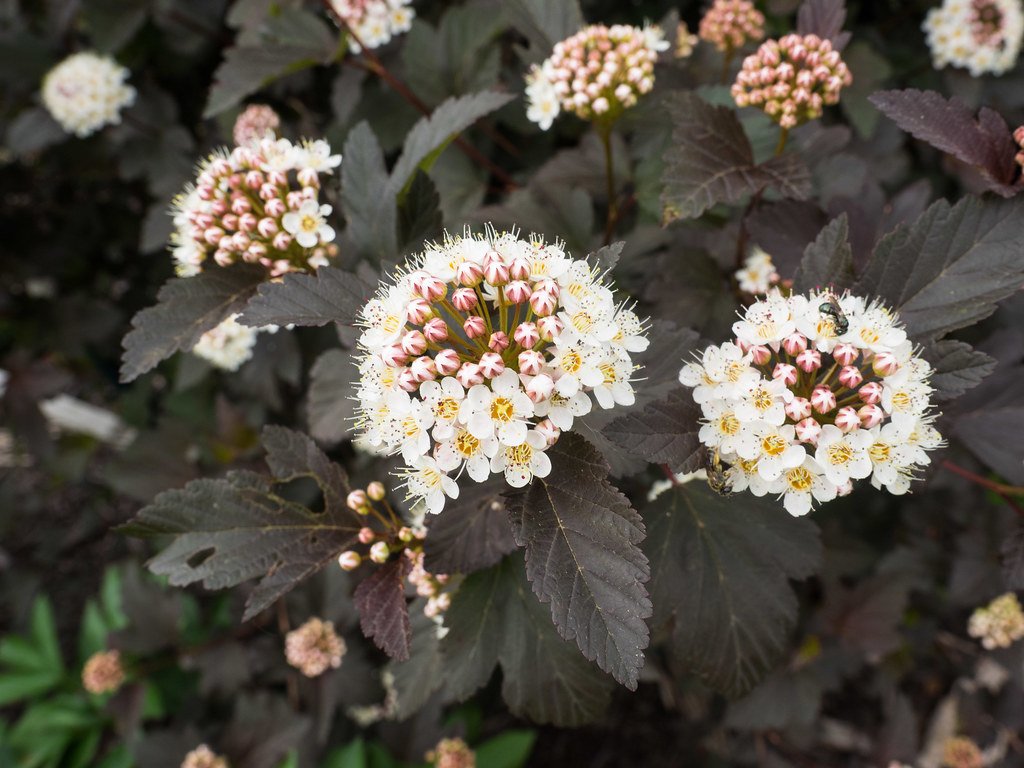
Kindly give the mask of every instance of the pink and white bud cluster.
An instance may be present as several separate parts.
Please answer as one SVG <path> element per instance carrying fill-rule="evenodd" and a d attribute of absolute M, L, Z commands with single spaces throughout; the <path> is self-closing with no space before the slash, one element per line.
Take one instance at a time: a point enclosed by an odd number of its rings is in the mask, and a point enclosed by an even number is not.
<path fill-rule="evenodd" d="M 814 35 L 789 34 L 778 40 L 769 40 L 762 44 L 756 53 L 746 57 L 731 90 L 735 103 L 740 107 L 758 107 L 783 128 L 792 128 L 822 116 L 824 106 L 838 103 L 842 88 L 852 83 L 851 73 L 829 41 Z"/>
<path fill-rule="evenodd" d="M 766 294 L 772 286 L 779 282 L 779 275 L 775 268 L 770 255 L 762 249 L 755 246 L 749 256 L 745 259 L 743 267 L 734 274 L 739 287 L 742 291 L 754 295 Z"/>
<path fill-rule="evenodd" d="M 137 94 L 135 88 L 128 84 L 129 71 L 110 57 L 90 52 L 81 52 L 68 57 L 48 72 L 42 83 L 41 96 L 44 105 L 51 115 L 66 131 L 82 138 L 90 135 L 106 125 L 120 123 L 122 110 L 134 103 Z"/>
<path fill-rule="evenodd" d="M 765 33 L 765 16 L 748 0 L 715 0 L 702 18 L 699 27 L 699 35 L 701 39 L 714 45 L 720 52 L 729 53 L 741 48 L 748 43 L 763 40 Z"/>
<path fill-rule="evenodd" d="M 733 326 L 735 340 L 705 349 L 700 360 L 686 364 L 680 372 L 680 383 L 693 388 L 693 396 L 704 414 L 699 440 L 730 466 L 725 472 L 732 490 L 748 490 L 755 495 L 778 494 L 784 497 L 784 507 L 794 516 L 808 513 L 814 501 L 825 502 L 852 490 L 852 481 L 870 477 L 872 485 L 898 495 L 907 492 L 915 471 L 931 463 L 927 452 L 943 445 L 931 412 L 930 364 L 915 355 L 912 345 L 896 318 L 882 305 L 848 294 L 837 298 L 827 292 L 785 297 L 775 292 L 749 306 Z"/>
<path fill-rule="evenodd" d="M 659 26 L 649 26 L 642 28 L 625 25 L 591 25 L 555 45 L 552 55 L 528 74 L 526 93 L 528 104 L 527 118 L 547 130 L 562 110 L 573 113 L 583 120 L 611 122 L 626 109 L 635 105 L 639 97 L 653 89 L 654 65 L 660 52 L 671 47 Z"/>
<path fill-rule="evenodd" d="M 1018 58 L 1024 33 L 1024 11 L 1019 0 L 945 0 L 941 6 L 930 10 L 923 25 L 934 66 L 940 69 L 948 65 L 966 69 L 974 78 L 989 73 L 1001 75 L 1013 68 Z"/>
<path fill-rule="evenodd" d="M 1011 592 L 994 599 L 989 605 L 976 609 L 971 615 L 968 625 L 968 635 L 980 640 L 986 649 L 1005 648 L 1024 637 L 1024 612 L 1016 595 Z"/>
<path fill-rule="evenodd" d="M 433 764 L 434 768 L 476 768 L 475 752 L 460 738 L 447 738 L 442 740 L 425 756 L 427 761 Z"/>
<path fill-rule="evenodd" d="M 372 49 L 385 45 L 394 37 L 409 31 L 416 13 L 411 6 L 412 0 L 330 0 L 330 6 L 336 16 L 351 28 L 365 47 Z M 349 47 L 353 53 L 358 53 L 362 50 L 358 42 L 350 36 Z"/>
<path fill-rule="evenodd" d="M 215 367 L 226 371 L 235 371 L 251 358 L 259 332 L 277 333 L 278 326 L 270 325 L 258 328 L 246 326 L 237 322 L 238 314 L 234 314 L 223 320 L 219 325 L 203 334 L 192 349 L 192 353 L 205 360 Z"/>
<path fill-rule="evenodd" d="M 408 466 L 405 475 L 409 496 L 422 499 L 428 512 L 439 513 L 447 498 L 458 498 L 457 478 L 464 472 L 480 483 L 492 473 L 503 474 L 508 484 L 519 488 L 551 471 L 546 449 L 592 407 L 591 395 L 606 409 L 635 402 L 631 381 L 636 367 L 630 356 L 647 348 L 646 325 L 631 309 L 616 303 L 613 291 L 600 272 L 585 260 L 569 258 L 559 242 L 546 243 L 540 238 L 520 239 L 515 232 L 497 232 L 489 228 L 484 235 L 449 236 L 409 260 L 362 310 L 358 427 L 372 444 L 391 454 L 400 453 Z"/>
<path fill-rule="evenodd" d="M 288 664 L 297 669 L 305 676 L 311 678 L 317 677 L 329 669 L 338 668 L 347 649 L 344 641 L 336 632 L 332 622 L 313 617 L 298 628 L 287 633 L 285 641 L 285 654 Z"/>
<path fill-rule="evenodd" d="M 191 276 L 201 272 L 209 258 L 220 267 L 239 262 L 257 263 L 266 267 L 270 276 L 311 269 L 326 264 L 329 256 L 336 254 L 334 229 L 326 223 L 332 207 L 318 203 L 323 175 L 332 173 L 342 160 L 323 139 L 295 144 L 284 138 L 264 138 L 235 148 L 218 150 L 199 165 L 195 185 L 191 184 L 175 199 L 172 211 L 175 228 L 171 238 L 172 252 L 178 276 Z"/>
<path fill-rule="evenodd" d="M 237 116 L 233 129 L 233 137 L 235 145 L 242 146 L 257 143 L 266 138 L 274 139 L 280 124 L 280 117 L 272 107 L 262 104 L 250 104 Z"/>
<path fill-rule="evenodd" d="M 202 744 L 188 753 L 181 764 L 181 768 L 229 768 L 227 759 L 215 753 L 207 744 Z"/>
<path fill-rule="evenodd" d="M 95 694 L 109 693 L 118 690 L 125 680 L 125 673 L 121 659 L 120 652 L 116 650 L 110 650 L 94 653 L 85 663 L 81 676 L 83 687 L 89 692 Z"/>

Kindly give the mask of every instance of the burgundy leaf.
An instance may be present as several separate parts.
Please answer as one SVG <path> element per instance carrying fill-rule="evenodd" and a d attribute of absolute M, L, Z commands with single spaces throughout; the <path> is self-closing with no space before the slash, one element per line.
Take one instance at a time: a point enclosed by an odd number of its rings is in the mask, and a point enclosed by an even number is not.
<path fill-rule="evenodd" d="M 402 557 L 388 562 L 359 584 L 354 593 L 354 600 L 360 615 L 360 622 L 363 633 L 389 656 L 400 661 L 408 660 L 410 653 L 412 637 L 409 613 L 405 597 L 405 580 L 412 568 L 408 558 Z"/>

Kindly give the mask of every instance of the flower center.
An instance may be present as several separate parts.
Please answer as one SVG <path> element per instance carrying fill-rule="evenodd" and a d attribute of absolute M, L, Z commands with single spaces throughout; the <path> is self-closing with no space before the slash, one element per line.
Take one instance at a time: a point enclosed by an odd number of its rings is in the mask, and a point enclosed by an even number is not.
<path fill-rule="evenodd" d="M 319 224 L 316 217 L 309 215 L 305 215 L 301 218 L 300 225 L 301 231 L 312 233 L 318 229 Z"/>
<path fill-rule="evenodd" d="M 811 488 L 813 481 L 813 477 L 809 470 L 803 467 L 797 467 L 789 470 L 786 474 L 786 481 L 791 489 L 798 492 L 806 492 Z"/>
<path fill-rule="evenodd" d="M 762 439 L 762 448 L 764 453 L 771 456 L 777 456 L 783 453 L 787 447 L 787 441 L 777 434 L 771 434 Z"/>
<path fill-rule="evenodd" d="M 584 311 L 576 312 L 572 317 L 572 322 L 574 327 L 578 330 L 584 333 L 590 331 L 594 324 L 594 320 L 590 314 Z"/>
<path fill-rule="evenodd" d="M 459 402 L 453 398 L 448 397 L 438 400 L 435 404 L 433 410 L 435 417 L 439 419 L 452 420 L 458 415 L 459 409 Z"/>
<path fill-rule="evenodd" d="M 849 462 L 853 456 L 853 450 L 846 442 L 841 442 L 829 446 L 827 450 L 827 456 L 830 463 L 834 465 L 843 465 Z"/>
<path fill-rule="evenodd" d="M 736 463 L 745 474 L 751 475 L 756 473 L 757 469 L 758 461 L 757 459 L 751 460 L 747 460 L 739 459 Z"/>
<path fill-rule="evenodd" d="M 726 373 L 727 379 L 731 382 L 736 382 L 744 372 L 748 371 L 748 367 L 745 363 L 739 362 L 731 362 L 727 364 Z"/>
<path fill-rule="evenodd" d="M 439 487 L 441 484 L 442 477 L 439 471 L 432 468 L 427 468 L 419 470 L 420 479 L 427 488 L 433 489 Z"/>
<path fill-rule="evenodd" d="M 604 384 L 610 384 L 615 383 L 619 380 L 613 363 L 604 363 L 598 367 L 604 375 Z"/>
<path fill-rule="evenodd" d="M 525 466 L 529 464 L 532 458 L 533 448 L 527 443 L 523 443 L 517 446 L 506 448 L 506 457 L 507 463 L 518 466 Z"/>
<path fill-rule="evenodd" d="M 886 462 L 889 460 L 891 452 L 891 448 L 887 443 L 877 442 L 873 444 L 869 450 L 869 455 L 873 462 L 880 463 Z"/>
<path fill-rule="evenodd" d="M 455 447 L 458 452 L 464 456 L 470 457 L 476 454 L 480 446 L 480 441 L 467 431 L 461 431 L 455 441 Z"/>
<path fill-rule="evenodd" d="M 870 345 L 876 344 L 881 340 L 881 335 L 875 328 L 869 327 L 862 327 L 859 333 L 860 337 L 865 344 Z"/>
<path fill-rule="evenodd" d="M 403 431 L 406 437 L 412 437 L 418 434 L 421 430 L 421 428 L 414 416 L 408 416 L 403 419 L 402 424 Z"/>
<path fill-rule="evenodd" d="M 719 429 L 723 434 L 730 435 L 734 435 L 738 433 L 741 425 L 739 419 L 731 412 L 723 415 L 719 420 Z"/>
<path fill-rule="evenodd" d="M 752 401 L 756 409 L 760 411 L 768 410 L 773 405 L 774 399 L 770 392 L 760 387 L 753 395 Z"/>
<path fill-rule="evenodd" d="M 404 324 L 403 320 L 396 315 L 388 315 L 385 319 L 382 325 L 384 331 L 390 334 L 397 332 Z"/>
<path fill-rule="evenodd" d="M 508 398 L 502 397 L 495 397 L 491 404 L 490 413 L 492 420 L 500 422 L 510 422 L 514 413 L 514 408 L 512 402 Z"/>
<path fill-rule="evenodd" d="M 898 391 L 893 395 L 892 404 L 894 410 L 903 411 L 908 409 L 912 403 L 912 397 L 905 391 Z"/>
<path fill-rule="evenodd" d="M 561 366 L 567 373 L 574 374 L 582 367 L 582 357 L 577 351 L 567 351 L 562 357 Z"/>

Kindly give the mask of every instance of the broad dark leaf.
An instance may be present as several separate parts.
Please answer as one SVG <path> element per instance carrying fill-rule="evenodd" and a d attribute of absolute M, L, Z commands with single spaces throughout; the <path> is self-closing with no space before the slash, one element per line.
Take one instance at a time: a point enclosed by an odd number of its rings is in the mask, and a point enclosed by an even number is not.
<path fill-rule="evenodd" d="M 1017 150 L 1008 127 L 1000 115 L 987 107 L 982 108 L 976 119 L 972 109 L 955 97 L 948 99 L 936 92 L 908 89 L 877 92 L 868 98 L 871 102 L 905 131 L 980 171 L 988 184 L 988 188 L 1005 197 L 1014 196 L 1020 189 L 1019 184 L 1013 184 L 1016 171 L 1014 159 Z"/>
<path fill-rule="evenodd" d="M 394 719 L 404 720 L 414 714 L 427 703 L 431 695 L 443 685 L 442 660 L 437 624 L 422 612 L 426 601 L 420 597 L 409 606 L 411 617 L 411 644 L 404 660 L 395 659 L 387 665 L 387 671 L 392 675 L 395 700 Z"/>
<path fill-rule="evenodd" d="M 555 43 L 568 37 L 584 26 L 585 22 L 577 0 L 508 0 L 505 4 L 505 11 L 513 25 L 529 39 L 531 46 L 531 53 L 538 62 L 550 55 Z"/>
<path fill-rule="evenodd" d="M 354 324 L 359 311 L 373 295 L 376 286 L 366 282 L 355 273 L 325 265 L 312 274 L 289 273 L 281 280 L 262 284 L 239 318 L 239 322 L 254 327 L 269 325 L 323 326 L 329 323 Z"/>
<path fill-rule="evenodd" d="M 642 520 L 622 494 L 607 481 L 609 468 L 597 450 L 575 435 L 565 435 L 549 452 L 553 468 L 548 478 L 535 478 L 526 492 L 509 498 L 509 510 L 517 542 L 526 549 L 526 573 L 540 601 L 550 603 L 552 619 L 563 638 L 576 641 L 584 655 L 632 690 L 636 688 L 650 634 L 644 619 L 651 615 L 651 604 L 643 585 L 650 576 L 648 561 L 638 546 L 645 536 Z"/>
<path fill-rule="evenodd" d="M 410 182 L 416 169 L 428 170 L 433 161 L 456 136 L 481 118 L 510 102 L 516 96 L 495 91 L 483 91 L 478 93 L 449 99 L 439 105 L 429 117 L 422 118 L 406 136 L 402 153 L 391 173 L 390 188 L 396 196 Z"/>
<path fill-rule="evenodd" d="M 1003 569 L 1003 576 L 1006 588 L 1010 590 L 1019 591 L 1024 590 L 1024 524 L 1018 523 L 1013 532 L 1004 542 L 1001 550 Z"/>
<path fill-rule="evenodd" d="M 356 404 L 353 399 L 354 384 L 358 377 L 358 370 L 350 353 L 340 349 L 332 349 L 323 353 L 316 361 L 311 370 L 307 404 L 307 418 L 310 434 L 319 441 L 329 444 L 340 442 L 348 435 Z"/>
<path fill-rule="evenodd" d="M 786 654 L 797 615 L 797 601 L 788 580 L 807 578 L 820 567 L 822 551 L 817 528 L 810 520 L 790 517 L 778 502 L 745 494 L 728 497 L 717 496 L 703 484 L 694 482 L 662 494 L 644 513 L 649 529 L 646 550 L 651 560 L 655 620 L 658 625 L 672 625 L 671 648 L 678 661 L 712 687 L 728 696 L 739 696 L 752 688 Z"/>
<path fill-rule="evenodd" d="M 253 616 L 334 559 L 343 550 L 352 545 L 363 522 L 343 504 L 349 489 L 344 469 L 330 462 L 308 437 L 280 427 L 266 427 L 262 436 L 269 464 L 277 476 L 273 479 L 249 471 L 233 471 L 222 479 L 193 480 L 182 489 L 162 492 L 122 530 L 132 535 L 172 537 L 166 547 L 148 563 L 154 573 L 165 576 L 177 587 L 199 582 L 209 589 L 224 589 L 251 579 L 261 579 L 247 600 L 244 620 Z M 285 482 L 305 477 L 315 481 L 324 497 L 324 512 L 315 512 L 276 493 L 275 482 Z"/>
<path fill-rule="evenodd" d="M 695 218 L 718 203 L 735 203 L 768 187 L 773 187 L 785 197 L 803 199 L 811 190 L 811 178 L 808 169 L 795 154 L 785 154 L 760 164 L 755 163 L 752 147 L 734 110 L 721 106 L 713 106 L 692 92 L 679 92 L 669 97 L 666 102 L 673 123 L 672 144 L 665 155 L 664 189 L 662 197 L 664 224 L 680 218 Z"/>
<path fill-rule="evenodd" d="M 356 125 L 348 134 L 343 149 L 341 207 L 346 219 L 346 237 L 352 240 L 359 252 L 377 263 L 394 261 L 398 257 L 396 195 L 391 188 L 380 143 L 368 123 L 364 121 Z"/>
<path fill-rule="evenodd" d="M 403 243 L 402 252 L 421 250 L 424 241 L 436 238 L 440 234 L 443 227 L 439 193 L 433 182 L 425 172 L 417 169 L 408 190 L 401 203 L 398 214 L 399 242 Z"/>
<path fill-rule="evenodd" d="M 431 573 L 471 573 L 494 565 L 516 548 L 503 495 L 509 489 L 504 479 L 496 477 L 482 483 L 470 482 L 464 485 L 457 500 L 450 501 L 442 514 L 428 518 L 429 532 L 424 544 L 425 564 Z"/>
<path fill-rule="evenodd" d="M 1020 255 L 1020 244 L 1024 238 L 1024 202 L 1017 200 L 983 200 L 976 197 L 966 197 L 953 206 L 943 200 L 935 202 L 911 225 L 898 228 L 880 241 L 855 289 L 860 295 L 880 297 L 898 312 L 912 339 L 919 342 L 940 338 L 951 331 L 976 323 L 992 313 L 998 301 L 1016 292 L 1024 281 L 1024 260 Z"/>
<path fill-rule="evenodd" d="M 814 203 L 807 201 L 783 200 L 758 206 L 747 219 L 746 226 L 752 242 L 770 254 L 777 269 L 782 277 L 791 277 L 799 267 L 806 249 L 815 239 L 828 222 L 828 216 Z"/>
<path fill-rule="evenodd" d="M 448 632 L 442 642 L 447 695 L 456 699 L 465 699 L 489 680 L 497 664 L 503 671 L 502 694 L 514 714 L 528 717 L 537 722 L 566 726 L 580 725 L 596 718 L 606 709 L 610 698 L 611 681 L 583 658 L 573 646 L 560 638 L 552 625 L 546 608 L 537 601 L 524 577 L 522 559 L 512 555 L 493 568 L 469 576 L 462 584 L 445 617 Z"/>
<path fill-rule="evenodd" d="M 163 649 L 176 646 L 179 641 L 182 608 L 181 593 L 158 586 L 153 578 L 145 579 L 144 573 L 136 563 L 128 563 L 123 570 L 121 596 L 122 608 L 128 620 L 127 626 L 114 634 L 111 640 L 112 646 L 131 654 L 142 655 L 151 655 Z"/>
<path fill-rule="evenodd" d="M 981 460 L 1011 483 L 1020 484 L 1024 482 L 1024 398 L 1018 398 L 1017 402 L 1000 402 L 963 415 L 954 422 L 953 435 L 963 443 Z"/>
<path fill-rule="evenodd" d="M 668 463 L 675 471 L 690 472 L 699 468 L 702 455 L 702 447 L 697 435 L 699 429 L 700 409 L 693 401 L 689 393 L 681 387 L 671 391 L 666 397 L 648 404 L 641 410 L 624 415 L 614 420 L 602 430 L 603 434 L 622 449 L 636 453 L 651 463 Z"/>
<path fill-rule="evenodd" d="M 411 569 L 411 562 L 406 557 L 398 557 L 375 569 L 370 576 L 361 581 L 354 593 L 354 600 L 360 616 L 360 623 L 363 633 L 375 642 L 379 648 L 396 660 L 403 661 L 409 659 L 412 637 L 408 607 L 405 597 L 405 580 Z"/>
<path fill-rule="evenodd" d="M 730 704 L 725 722 L 730 728 L 743 731 L 760 731 L 814 725 L 820 708 L 823 691 L 823 682 L 817 669 L 806 666 L 795 670 L 780 669 L 770 675 L 745 697 Z"/>
<path fill-rule="evenodd" d="M 804 35 L 814 34 L 823 39 L 829 40 L 836 50 L 843 50 L 850 37 L 850 33 L 841 31 L 847 14 L 844 0 L 804 0 L 798 11 L 797 20 L 797 34 Z"/>
<path fill-rule="evenodd" d="M 593 253 L 589 254 L 587 258 L 590 263 L 603 271 L 610 271 L 614 269 L 618 263 L 625 244 L 622 240 L 602 247 Z"/>
<path fill-rule="evenodd" d="M 977 385 L 995 369 L 996 361 L 987 354 L 973 349 L 969 344 L 947 338 L 922 348 L 922 356 L 936 369 L 930 380 L 935 390 L 933 397 L 936 402 L 945 402 L 955 398 Z"/>
<path fill-rule="evenodd" d="M 41 150 L 53 144 L 67 139 L 68 135 L 57 121 L 42 107 L 32 107 L 19 113 L 7 126 L 4 136 L 5 143 L 13 154 L 20 156 Z"/>
<path fill-rule="evenodd" d="M 854 280 L 852 251 L 848 239 L 848 224 L 846 215 L 842 214 L 830 222 L 819 234 L 815 240 L 805 248 L 804 256 L 794 278 L 794 289 L 799 292 L 830 287 L 839 292 L 851 286 Z"/>
<path fill-rule="evenodd" d="M 245 766 L 245 768 L 275 768 L 290 750 L 297 748 L 307 736 L 311 725 L 308 717 L 297 714 L 284 697 L 274 697 L 265 692 L 241 696 L 235 701 L 232 721 L 221 736 L 219 742 L 231 765 Z"/>
<path fill-rule="evenodd" d="M 124 353 L 120 376 L 122 383 L 130 382 L 176 352 L 190 350 L 205 332 L 213 328 L 233 313 L 239 312 L 267 275 L 266 270 L 259 265 L 237 264 L 226 268 L 211 267 L 193 277 L 171 279 L 158 292 L 156 305 L 140 311 L 132 320 L 133 329 L 123 339 Z"/>

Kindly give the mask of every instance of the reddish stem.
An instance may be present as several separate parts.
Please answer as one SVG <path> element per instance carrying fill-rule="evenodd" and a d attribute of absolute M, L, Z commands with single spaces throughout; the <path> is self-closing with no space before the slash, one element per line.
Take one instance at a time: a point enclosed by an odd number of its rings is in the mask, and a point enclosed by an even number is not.
<path fill-rule="evenodd" d="M 995 493 L 1019 515 L 1024 516 L 1024 509 L 1010 497 L 1017 496 L 1024 496 L 1024 487 L 1014 486 L 995 482 L 962 467 L 949 460 L 944 460 L 941 466 Z"/>

